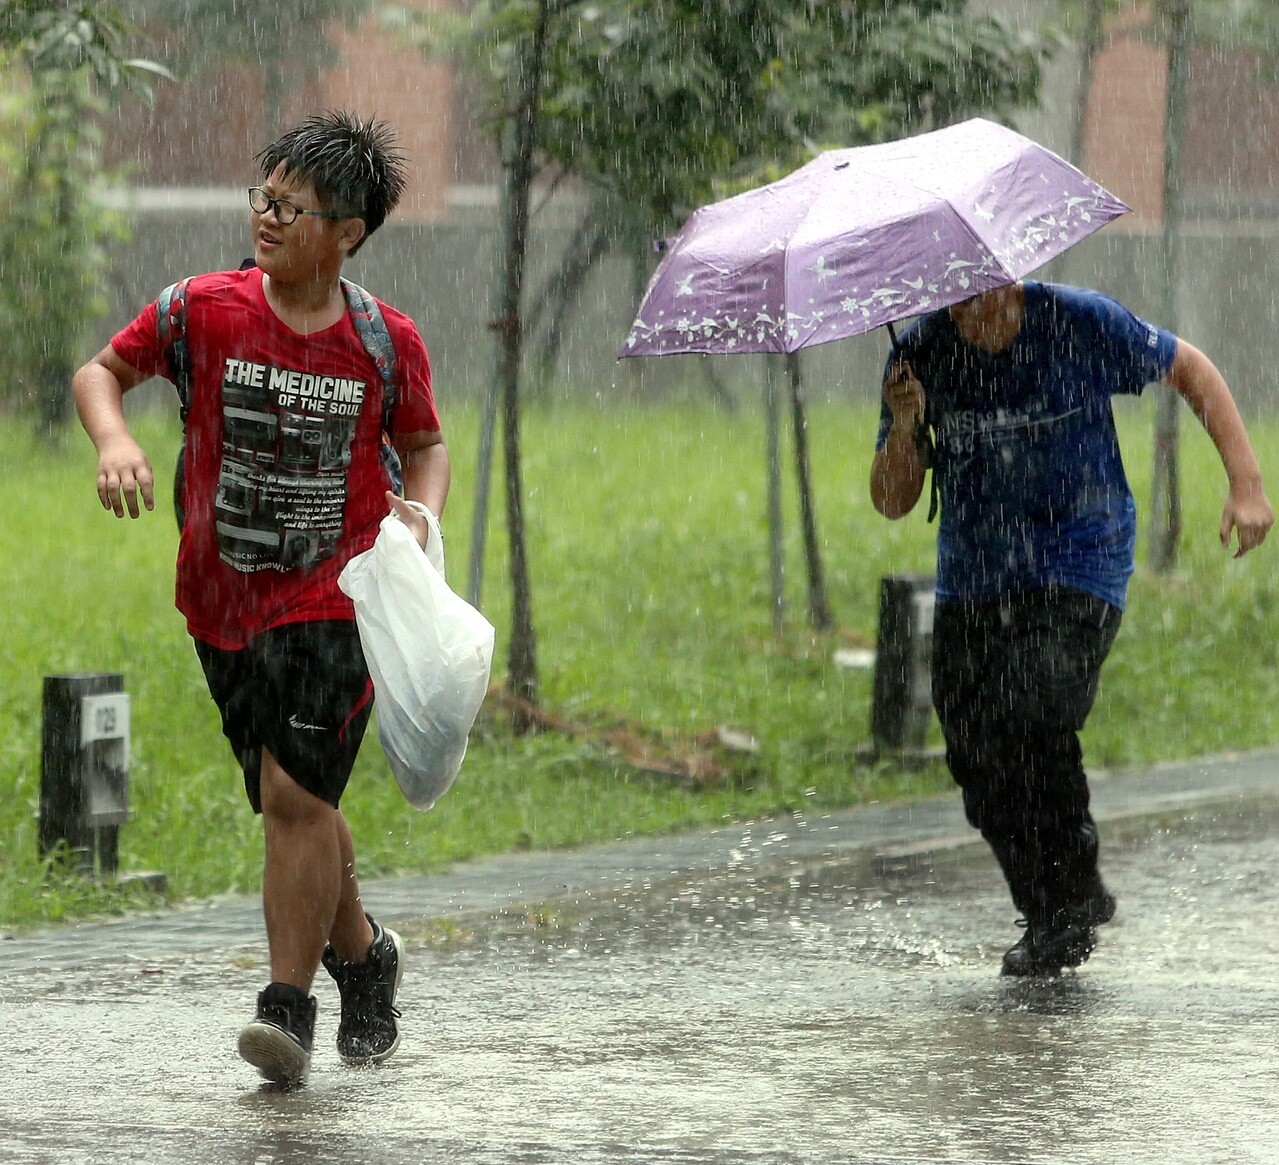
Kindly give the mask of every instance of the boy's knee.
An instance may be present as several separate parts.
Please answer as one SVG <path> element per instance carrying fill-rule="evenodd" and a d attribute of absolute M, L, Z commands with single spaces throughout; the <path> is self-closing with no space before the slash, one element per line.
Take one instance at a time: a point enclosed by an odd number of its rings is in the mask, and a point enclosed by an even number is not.
<path fill-rule="evenodd" d="M 263 749 L 260 778 L 260 797 L 263 816 L 270 820 L 283 824 L 299 824 L 326 819 L 336 812 L 331 805 L 303 788 L 279 763 L 268 751 Z"/>

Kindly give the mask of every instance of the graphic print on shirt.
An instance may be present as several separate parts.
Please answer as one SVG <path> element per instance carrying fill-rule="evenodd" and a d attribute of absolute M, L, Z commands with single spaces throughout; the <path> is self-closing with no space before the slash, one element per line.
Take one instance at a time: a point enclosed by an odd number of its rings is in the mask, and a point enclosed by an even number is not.
<path fill-rule="evenodd" d="M 1090 496 L 1094 481 L 1094 468 L 1088 461 L 1080 432 L 1086 418 L 1083 406 L 1058 405 L 1058 412 L 1048 400 L 1036 400 L 1021 408 L 955 409 L 944 414 L 937 423 L 937 443 L 952 505 L 962 509 L 964 522 L 982 526 L 994 521 L 1007 533 L 1021 520 L 1050 521 L 1061 519 L 1072 507 L 1072 501 Z"/>
<path fill-rule="evenodd" d="M 294 369 L 227 358 L 222 378 L 223 444 L 215 512 L 219 557 L 240 572 L 309 567 L 334 553 L 342 534 L 352 442 L 367 386 L 363 380 L 306 373 Z"/>

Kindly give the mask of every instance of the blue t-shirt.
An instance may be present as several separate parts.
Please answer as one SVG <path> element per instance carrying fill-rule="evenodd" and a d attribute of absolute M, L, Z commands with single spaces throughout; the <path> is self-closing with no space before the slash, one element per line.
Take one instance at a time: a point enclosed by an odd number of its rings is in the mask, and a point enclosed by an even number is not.
<path fill-rule="evenodd" d="M 900 345 L 925 390 L 927 419 L 937 436 L 934 472 L 940 503 L 937 578 L 938 599 L 993 599 L 1012 592 L 1057 584 L 1078 588 L 1122 608 L 1134 562 L 1136 511 L 1122 463 L 1109 397 L 1115 394 L 1139 394 L 1147 384 L 1165 377 L 1175 355 L 1176 337 L 1141 320 L 1116 301 L 1087 289 L 1025 281 L 1024 316 L 1012 345 L 992 354 L 962 340 L 947 310 L 930 313 L 902 334 Z M 877 447 L 882 448 L 893 418 L 884 405 Z"/>

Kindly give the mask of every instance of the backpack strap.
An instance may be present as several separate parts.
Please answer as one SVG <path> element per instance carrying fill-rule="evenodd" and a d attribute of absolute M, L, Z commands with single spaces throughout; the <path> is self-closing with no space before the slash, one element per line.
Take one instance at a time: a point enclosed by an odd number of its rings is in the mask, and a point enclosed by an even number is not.
<path fill-rule="evenodd" d="M 157 299 L 157 326 L 164 356 L 179 399 L 180 416 L 184 425 L 191 406 L 192 392 L 190 352 L 187 341 L 186 299 L 190 276 L 165 288 Z"/>
<path fill-rule="evenodd" d="M 163 354 L 178 396 L 180 416 L 184 434 L 177 456 L 174 473 L 173 498 L 175 517 L 180 531 L 185 523 L 185 456 L 186 450 L 185 427 L 192 400 L 191 364 L 187 333 L 186 299 L 190 276 L 165 288 L 157 299 L 157 328 Z"/>
<path fill-rule="evenodd" d="M 368 355 L 373 359 L 382 382 L 383 394 L 383 431 L 388 435 L 392 433 L 392 415 L 397 402 L 397 355 L 381 309 L 375 298 L 357 284 L 343 278 L 341 284 L 355 328 Z"/>
<path fill-rule="evenodd" d="M 381 455 L 396 493 L 403 494 L 403 475 L 399 457 L 391 442 L 393 430 L 393 414 L 398 398 L 397 376 L 398 364 L 394 344 L 379 304 L 368 292 L 358 285 L 343 278 L 341 283 L 353 324 L 366 351 L 375 364 L 382 382 L 382 442 Z"/>
<path fill-rule="evenodd" d="M 936 458 L 936 444 L 932 425 L 928 415 L 928 406 L 926 401 L 924 422 L 917 428 L 915 435 L 915 446 L 922 465 L 929 472 L 930 484 L 930 493 L 927 520 L 930 524 L 936 519 L 939 508 L 939 490 L 937 481 Z"/>

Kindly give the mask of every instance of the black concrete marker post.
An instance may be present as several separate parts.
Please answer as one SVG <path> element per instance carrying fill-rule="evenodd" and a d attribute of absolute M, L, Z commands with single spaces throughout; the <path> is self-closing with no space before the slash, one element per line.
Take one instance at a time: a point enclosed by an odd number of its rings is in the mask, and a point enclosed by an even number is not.
<path fill-rule="evenodd" d="M 903 574 L 881 579 L 878 639 L 874 676 L 871 728 L 876 753 L 926 757 L 925 741 L 932 711 L 931 688 L 931 654 L 935 580 L 933 576 Z"/>
<path fill-rule="evenodd" d="M 128 820 L 129 698 L 124 692 L 122 674 L 73 674 L 43 678 L 43 726 L 39 842 L 42 856 L 64 843 L 75 853 L 77 869 L 88 875 L 114 876 L 118 869 L 118 829 Z"/>

